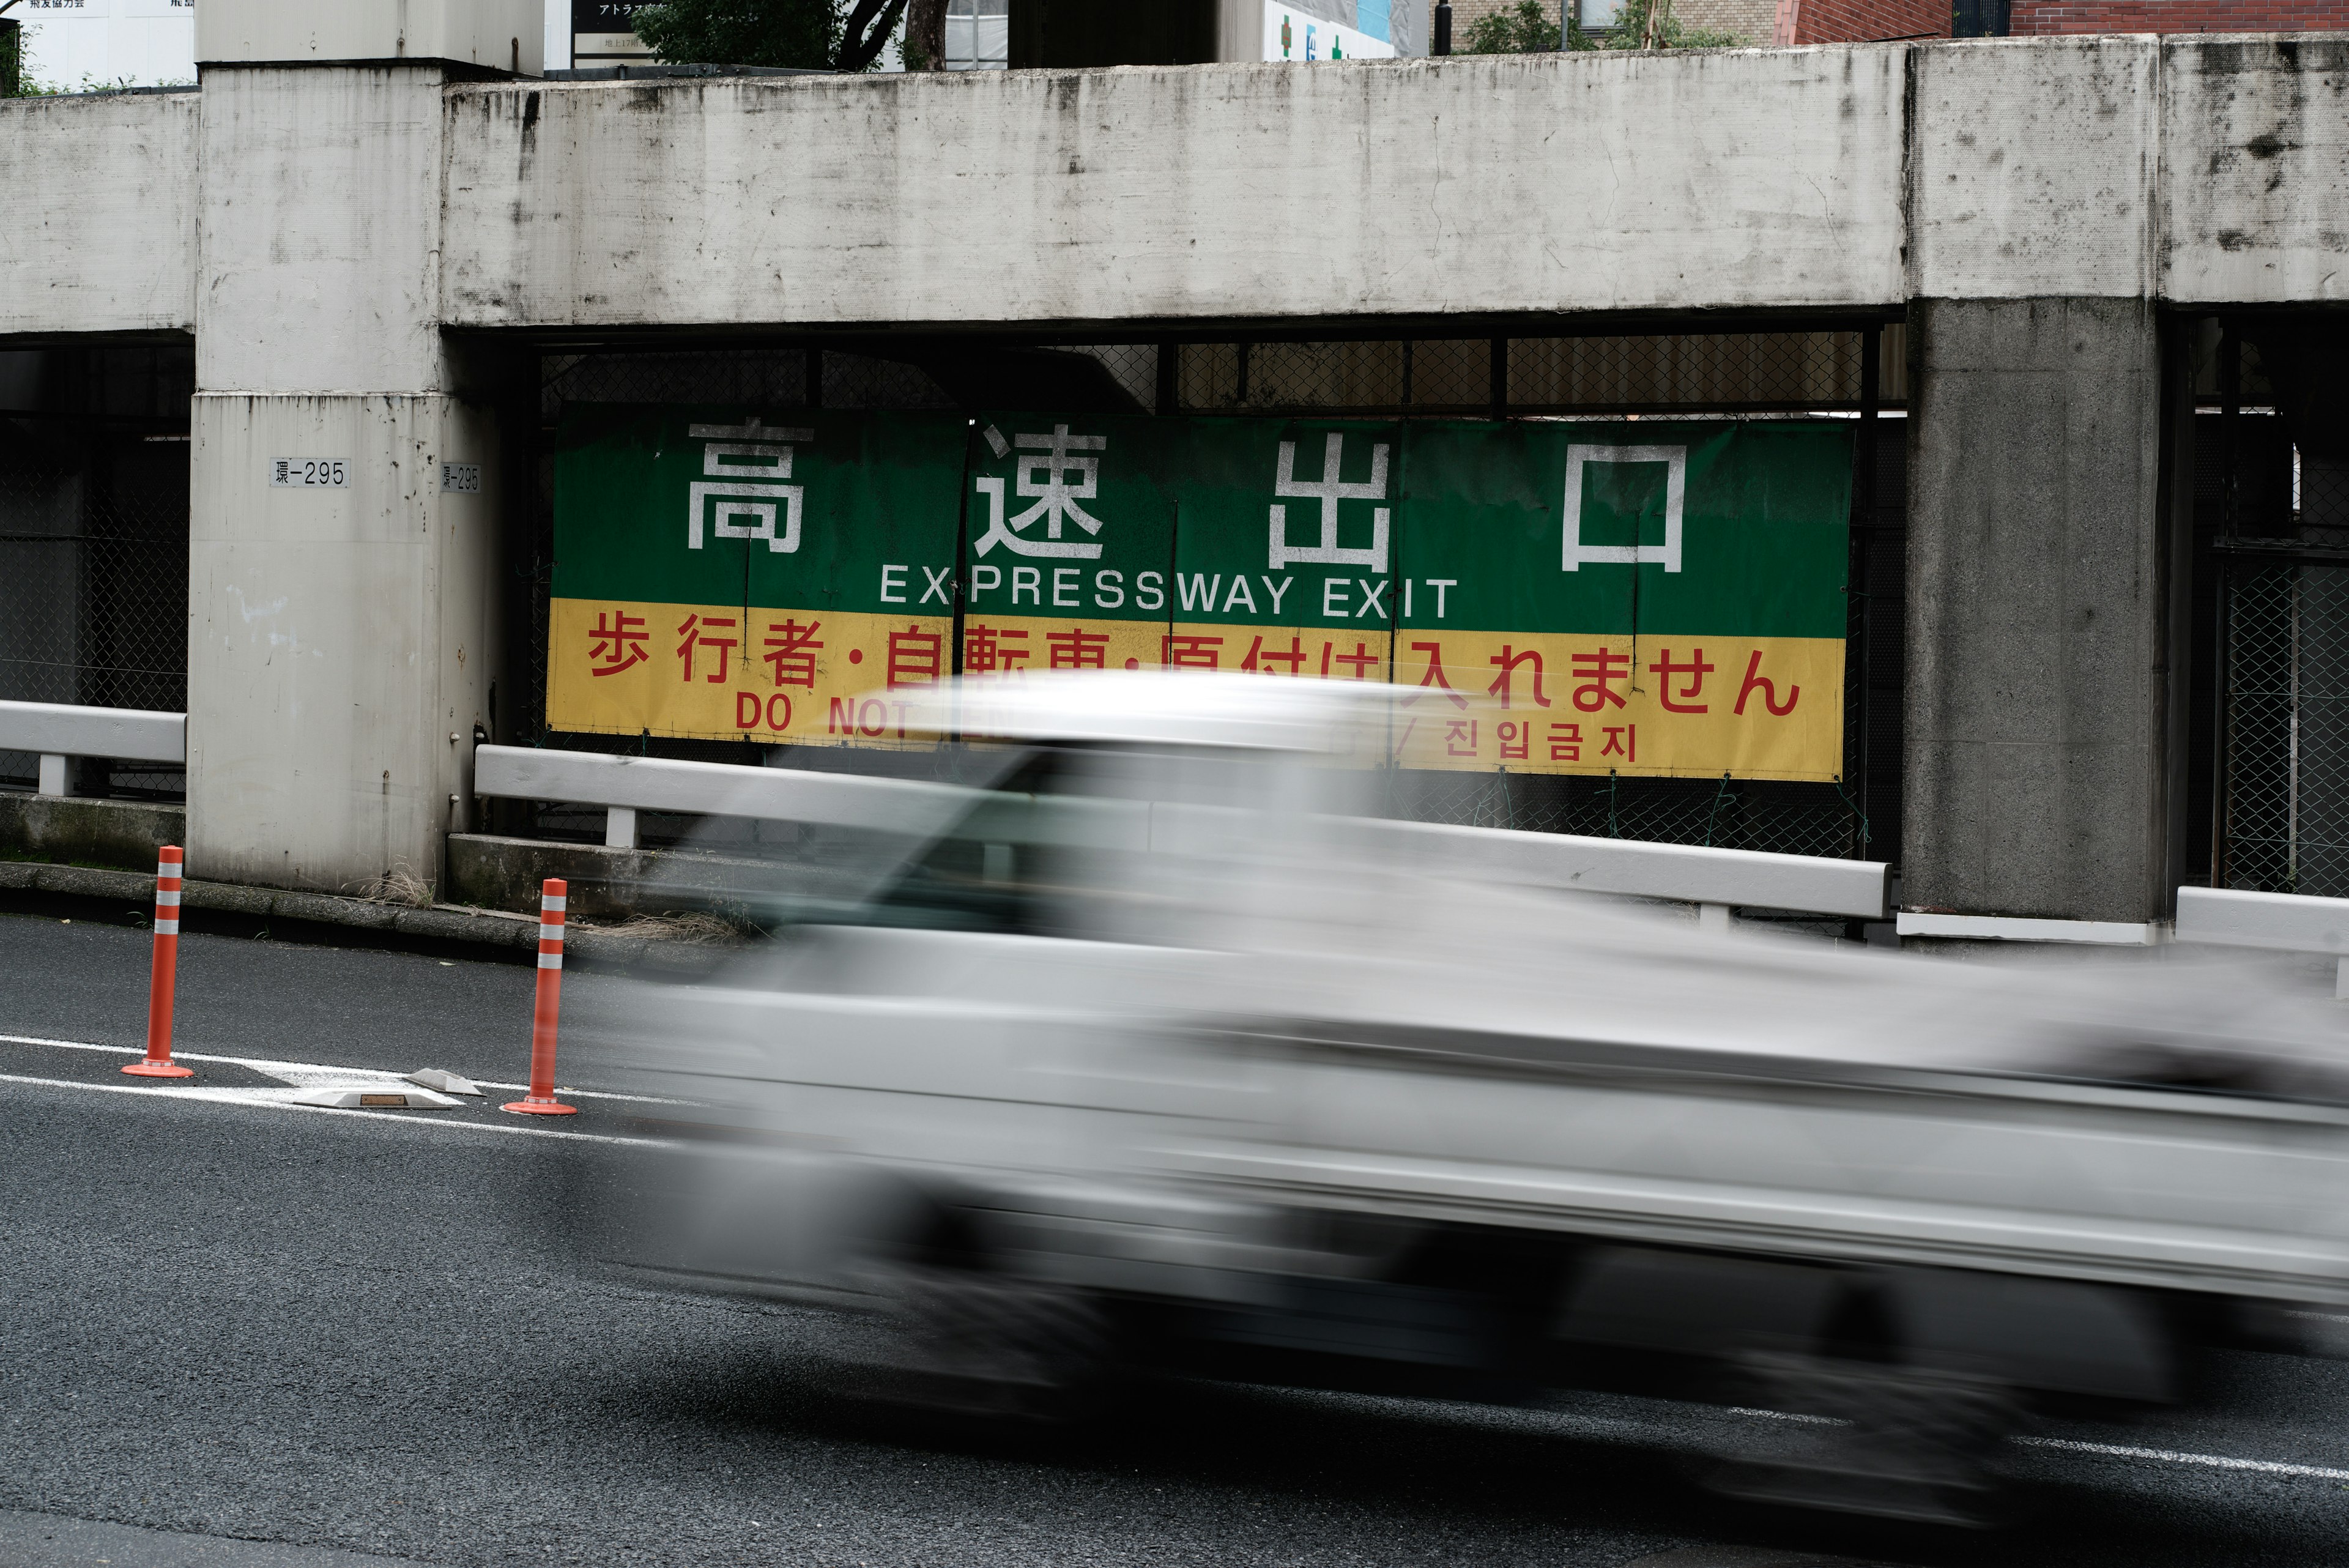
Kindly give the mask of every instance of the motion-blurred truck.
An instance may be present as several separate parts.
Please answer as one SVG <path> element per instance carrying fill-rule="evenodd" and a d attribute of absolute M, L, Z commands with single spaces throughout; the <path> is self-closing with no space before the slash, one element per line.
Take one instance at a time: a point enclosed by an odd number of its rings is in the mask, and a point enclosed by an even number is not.
<path fill-rule="evenodd" d="M 1819 940 L 1702 931 L 1682 912 L 1459 875 L 1443 840 L 1391 821 L 1385 698 L 1327 682 L 1134 674 L 950 689 L 915 722 L 962 743 L 976 783 L 909 790 L 902 832 L 877 836 L 856 896 L 767 898 L 774 938 L 709 985 L 649 990 L 604 1025 L 629 1039 L 677 1137 L 605 1244 L 641 1278 L 838 1307 L 878 1325 L 865 1384 L 878 1398 L 1030 1421 L 1081 1416 L 1138 1369 L 1506 1401 L 1561 1388 L 1630 1390 L 1775 1414 L 1710 1466 L 1710 1484 L 1746 1497 L 1930 1520 L 1992 1518 L 2006 1440 L 2050 1416 L 2149 1409 L 2192 1397 L 2203 1357 L 2222 1346 L 2308 1347 L 2349 1301 L 2349 1090 L 2335 1020 L 2199 965 L 2029 974 Z"/>

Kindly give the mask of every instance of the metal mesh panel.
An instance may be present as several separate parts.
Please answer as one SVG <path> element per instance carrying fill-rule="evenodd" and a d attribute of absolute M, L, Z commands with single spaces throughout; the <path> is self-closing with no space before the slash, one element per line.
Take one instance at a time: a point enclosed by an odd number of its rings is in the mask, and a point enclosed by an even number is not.
<path fill-rule="evenodd" d="M 184 711 L 187 684 L 188 483 L 187 399 L 193 364 L 185 350 L 133 349 L 0 356 L 0 699 Z M 95 794 L 180 794 L 185 783 L 179 768 L 89 759 L 78 763 L 77 790 Z M 31 787 L 36 776 L 36 757 L 0 751 L 0 785 Z"/>
<path fill-rule="evenodd" d="M 1860 403 L 1866 333 L 1847 331 L 1651 336 L 1185 344 L 1176 348 L 1175 405 L 1181 411 L 1337 412 L 1481 416 L 1502 410 L 1516 414 L 1857 410 Z M 1898 327 L 1886 329 L 1879 366 L 1884 398 L 1898 402 L 1905 389 L 1903 351 Z"/>
<path fill-rule="evenodd" d="M 2349 896 L 2349 570 L 2340 566 L 2282 563 L 2238 568 L 2230 582 L 2227 606 L 2228 657 L 2223 887 L 2329 897 Z"/>
<path fill-rule="evenodd" d="M 1680 417 L 1859 410 L 1868 392 L 1865 331 L 1848 330 L 1598 337 L 1102 343 L 1016 348 L 916 341 L 890 346 L 889 359 L 827 350 L 810 385 L 810 356 L 798 349 L 548 356 L 542 363 L 541 433 L 550 436 L 564 401 L 704 401 L 849 408 L 1060 407 L 1094 411 L 1291 413 L 1375 417 L 1670 413 Z M 1823 856 L 1898 858 L 1903 504 L 1899 426 L 1885 426 L 1856 529 L 1846 700 L 1847 777 L 1838 784 L 1399 772 L 1391 777 L 1389 810 L 1416 819 Z M 517 619 L 529 628 L 524 698 L 512 733 L 523 743 L 716 761 L 762 762 L 767 749 L 742 742 L 543 732 L 546 619 L 553 554 L 552 448 L 543 448 L 530 548 L 517 566 L 529 598 Z M 792 749 L 792 764 L 927 776 L 951 762 L 921 754 Z M 522 808 L 515 831 L 600 839 L 601 812 Z M 1884 327 L 1876 367 L 1882 401 L 1898 404 L 1906 391 L 1900 327 Z M 663 824 L 642 820 L 647 842 L 661 842 Z"/>

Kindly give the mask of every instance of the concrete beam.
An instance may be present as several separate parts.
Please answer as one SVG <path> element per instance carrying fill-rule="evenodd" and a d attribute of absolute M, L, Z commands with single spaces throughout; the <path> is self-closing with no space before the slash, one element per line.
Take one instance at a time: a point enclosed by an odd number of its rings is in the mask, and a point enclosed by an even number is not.
<path fill-rule="evenodd" d="M 1933 298 L 2146 297 L 2155 291 L 2160 55 L 2154 40 L 2137 36 L 1999 41 L 1916 48 L 1909 296 Z"/>
<path fill-rule="evenodd" d="M 187 330 L 198 322 L 197 194 L 202 193 L 202 299 L 250 320 L 254 339 L 204 333 L 208 387 L 259 390 L 261 365 L 301 390 L 433 389 L 437 328 L 1205 322 L 1230 318 L 1886 308 L 1909 298 L 2155 297 L 2220 305 L 2334 301 L 2349 290 L 2333 193 L 2349 182 L 2349 39 L 2099 37 L 1693 53 L 1462 57 L 1295 69 L 1275 66 L 597 84 L 481 84 L 406 90 L 515 40 L 512 2 L 224 0 L 209 7 L 204 93 L 0 105 L 0 209 L 21 216 L 0 233 L 11 288 L 0 292 L 0 336 Z M 330 346 L 350 341 L 384 357 L 360 381 L 325 381 Z M 377 62 L 314 78 L 265 59 L 287 54 Z"/>
<path fill-rule="evenodd" d="M 192 93 L 108 98 L 29 99 L 0 101 L 0 337 L 191 331 L 195 321 L 199 96 Z"/>
<path fill-rule="evenodd" d="M 2168 171 L 2163 294 L 2180 303 L 2318 302 L 2349 299 L 2349 226 L 2341 213 L 2341 192 L 2349 189 L 2349 37 L 2319 35 L 2256 38 L 2176 38 L 2164 43 L 2163 164 Z"/>
<path fill-rule="evenodd" d="M 1109 322 L 1294 316 L 1889 306 L 1900 300 L 1905 51 L 1875 47 L 1690 54 L 1475 57 L 1299 69 L 1279 65 L 453 88 L 449 99 L 448 237 L 440 317 L 452 326 Z"/>

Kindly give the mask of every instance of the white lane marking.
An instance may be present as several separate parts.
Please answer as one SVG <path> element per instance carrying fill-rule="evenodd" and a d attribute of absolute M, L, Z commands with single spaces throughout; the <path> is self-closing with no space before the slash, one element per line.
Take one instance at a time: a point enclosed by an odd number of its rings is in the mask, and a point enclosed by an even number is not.
<path fill-rule="evenodd" d="M 2349 1482 L 2348 1469 L 2182 1451 L 2019 1435 L 2008 1440 L 2019 1446 L 2118 1458 L 2157 1461 L 2176 1465 L 2254 1472 Z M 1849 1424 L 1837 1418 L 1752 1407 L 1727 1407 L 1728 1413 L 1738 1416 L 1812 1425 L 1841 1426 Z"/>
<path fill-rule="evenodd" d="M 341 1117 L 364 1117 L 398 1122 L 406 1126 L 447 1130 L 458 1129 L 645 1147 L 663 1147 L 659 1140 L 563 1131 L 541 1127 L 433 1118 L 413 1114 L 305 1106 L 271 1096 L 300 1091 L 234 1089 L 185 1085 L 171 1086 L 97 1084 L 0 1073 L 0 1083 L 94 1092 L 137 1095 L 152 1098 L 305 1112 Z"/>
<path fill-rule="evenodd" d="M 173 1060 L 238 1065 L 307 1087 L 327 1081 L 349 1082 L 355 1079 L 398 1081 L 404 1076 L 396 1070 L 352 1067 L 173 1051 Z M 0 1044 L 16 1044 L 138 1056 L 144 1055 L 144 1047 L 126 1047 L 48 1038 L 0 1033 Z M 646 1096 L 580 1090 L 558 1086 L 558 1093 L 585 1098 L 654 1105 L 677 1105 L 688 1102 Z M 474 1079 L 482 1087 L 527 1091 L 528 1084 Z"/>
<path fill-rule="evenodd" d="M 2011 1439 L 2019 1445 L 2116 1458 L 2152 1460 L 2169 1464 L 2349 1482 L 2349 1469 L 2179 1451 L 2034 1437 L 2022 1437 Z"/>

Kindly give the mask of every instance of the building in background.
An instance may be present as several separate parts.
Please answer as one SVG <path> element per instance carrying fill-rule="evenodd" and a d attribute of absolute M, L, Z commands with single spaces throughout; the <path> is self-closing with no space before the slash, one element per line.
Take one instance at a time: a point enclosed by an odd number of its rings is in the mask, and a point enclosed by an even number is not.
<path fill-rule="evenodd" d="M 1776 0 L 1776 20 L 1769 41 L 1784 45 L 1890 40 L 1917 37 L 2035 36 L 2069 34 L 2328 31 L 2349 29 L 2349 0 Z"/>
<path fill-rule="evenodd" d="M 82 86 L 154 86 L 195 81 L 194 0 L 25 0 L 9 13 L 22 22 L 26 81 L 69 90 Z"/>
<path fill-rule="evenodd" d="M 1074 68 L 1119 65 L 1411 57 L 1426 55 L 1433 0 L 1160 0 L 1156 3 L 1113 9 L 1092 0 L 947 0 L 944 69 Z M 632 16 L 650 0 L 549 0 L 544 55 L 550 69 L 652 63 L 651 52 L 632 34 Z M 901 69 L 903 23 L 878 64 L 884 71 Z M 1283 17 L 1289 22 L 1289 52 L 1283 56 L 1278 40 Z M 1585 0 L 1585 4 L 1612 6 L 1616 0 Z M 1766 7 L 1771 0 L 1743 0 Z"/>
<path fill-rule="evenodd" d="M 564 61 L 574 68 L 592 68 L 610 66 L 652 63 L 652 52 L 633 32 L 634 15 L 656 0 L 569 0 L 570 26 Z M 547 5 L 551 26 L 561 12 L 563 5 L 557 1 Z M 550 64 L 556 57 L 550 49 Z"/>
<path fill-rule="evenodd" d="M 1692 31 L 1726 34 L 1754 47 L 1772 42 L 1780 0 L 1673 0 L 1671 16 L 1682 26 Z M 1543 11 L 1551 20 L 1570 19 L 1577 27 L 1588 34 L 1599 34 L 1614 28 L 1624 0 L 1541 0 Z M 1477 20 L 1501 13 L 1516 11 L 1522 0 L 1453 0 L 1454 47 L 1458 47 Z"/>
<path fill-rule="evenodd" d="M 1951 36 L 1955 10 L 1975 5 L 1975 0 L 1775 0 L 1775 14 L 1771 33 L 1756 41 L 1785 45 L 1944 37 Z"/>
<path fill-rule="evenodd" d="M 945 68 L 951 70 L 994 69 L 1008 68 L 1009 57 L 1010 0 L 948 0 L 946 26 Z"/>

